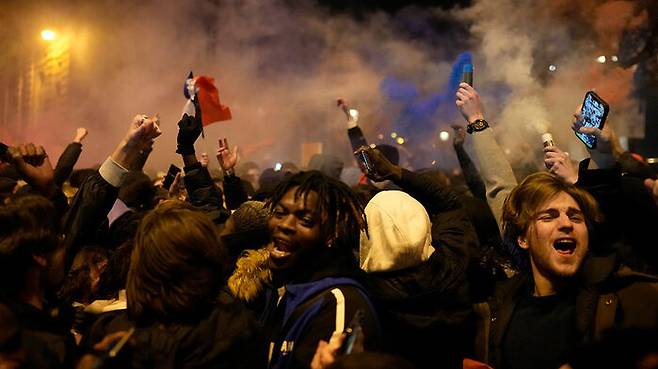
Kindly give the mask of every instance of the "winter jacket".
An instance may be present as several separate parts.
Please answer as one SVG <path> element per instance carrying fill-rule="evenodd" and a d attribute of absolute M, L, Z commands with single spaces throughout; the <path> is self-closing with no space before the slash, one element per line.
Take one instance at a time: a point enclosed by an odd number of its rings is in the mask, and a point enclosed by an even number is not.
<path fill-rule="evenodd" d="M 477 249 L 477 239 L 473 228 L 460 202 L 452 191 L 426 176 L 403 170 L 402 180 L 396 183 L 425 207 L 430 217 L 432 246 L 436 249 L 427 260 L 419 265 L 398 270 L 368 273 L 368 288 L 380 315 L 386 351 L 400 355 L 413 362 L 416 368 L 461 368 L 463 358 L 472 338 L 472 313 L 466 273 L 469 262 L 469 250 Z"/>
<path fill-rule="evenodd" d="M 92 241 L 96 231 L 106 218 L 117 198 L 122 178 L 128 172 L 114 164 L 108 158 L 99 171 L 90 176 L 84 181 L 73 200 L 69 210 L 63 219 L 63 230 L 66 236 L 64 241 L 66 248 L 66 271 L 70 268 L 74 257 L 81 248 Z"/>
<path fill-rule="evenodd" d="M 221 191 L 213 182 L 207 169 L 197 162 L 195 165 L 184 167 L 185 175 L 185 186 L 188 192 L 189 202 L 197 208 L 203 211 L 217 224 L 223 224 L 231 214 L 223 205 L 223 199 Z"/>
<path fill-rule="evenodd" d="M 234 210 L 238 208 L 243 203 L 249 200 L 249 196 L 245 187 L 240 177 L 233 175 L 225 175 L 223 179 L 224 198 L 226 205 L 229 210 Z"/>
<path fill-rule="evenodd" d="M 74 312 L 72 308 L 59 304 L 46 305 L 43 309 L 38 309 L 31 305 L 14 300 L 6 300 L 1 302 L 6 305 L 16 317 L 21 330 L 21 345 L 25 352 L 26 357 L 25 368 L 73 368 L 76 358 L 76 348 L 74 339 L 70 331 L 73 322 Z"/>
<path fill-rule="evenodd" d="M 329 341 L 333 333 L 344 331 L 358 310 L 363 310 L 365 316 L 362 322 L 364 338 L 364 345 L 368 350 L 379 346 L 380 330 L 375 311 L 370 302 L 363 287 L 358 282 L 359 271 L 345 256 L 343 251 L 337 251 L 331 248 L 323 248 L 316 256 L 297 276 L 295 280 L 277 289 L 271 287 L 266 290 L 266 304 L 261 320 L 264 324 L 266 335 L 269 340 L 269 368 L 308 368 L 318 345 L 319 340 Z"/>
<path fill-rule="evenodd" d="M 597 339 L 609 328 L 645 328 L 654 329 L 658 328 L 658 277 L 637 273 L 620 264 L 616 255 L 598 257 L 590 256 L 586 259 L 579 276 L 576 300 L 576 327 L 579 339 L 585 343 Z M 502 351 L 506 330 L 513 316 L 515 306 L 532 288 L 532 277 L 527 273 L 502 282 L 497 286 L 495 294 L 489 302 L 479 304 L 475 307 L 479 317 L 476 339 L 476 354 L 478 359 L 497 368 L 502 364 Z"/>
<path fill-rule="evenodd" d="M 221 292 L 214 310 L 194 323 L 156 323 L 146 326 L 137 326 L 134 335 L 116 367 L 129 368 L 157 368 L 161 369 L 186 368 L 236 368 L 253 369 L 264 368 L 266 363 L 266 345 L 255 317 L 251 314 L 227 292 Z M 126 331 L 134 326 L 126 313 L 118 314 L 105 314 L 92 326 L 90 343 L 94 344 L 109 334 L 120 331 Z"/>

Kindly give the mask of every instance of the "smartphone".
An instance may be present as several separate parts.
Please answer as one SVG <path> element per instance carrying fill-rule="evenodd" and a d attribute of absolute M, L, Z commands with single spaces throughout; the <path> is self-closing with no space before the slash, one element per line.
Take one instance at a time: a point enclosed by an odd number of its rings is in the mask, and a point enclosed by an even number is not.
<path fill-rule="evenodd" d="M 363 309 L 358 309 L 355 313 L 351 321 L 348 326 L 345 330 L 346 336 L 344 340 L 340 350 L 341 354 L 346 355 L 351 354 L 354 348 L 356 342 L 359 335 L 362 335 L 362 322 L 364 315 Z"/>
<path fill-rule="evenodd" d="M 473 65 L 471 64 L 465 64 L 463 67 L 462 82 L 469 84 L 471 86 L 473 86 Z"/>
<path fill-rule="evenodd" d="M 609 106 L 602 98 L 592 91 L 588 91 L 585 96 L 582 106 L 581 112 L 582 126 L 587 127 L 592 127 L 602 129 L 605 123 L 605 121 L 609 112 Z M 579 132 L 575 132 L 576 136 L 590 149 L 596 148 L 596 136 L 585 134 Z"/>
<path fill-rule="evenodd" d="M 181 172 L 181 169 L 173 164 L 171 164 L 167 173 L 163 181 L 163 187 L 168 190 L 169 190 L 174 181 L 177 174 Z"/>
<path fill-rule="evenodd" d="M 366 175 L 371 174 L 375 172 L 374 167 L 368 153 L 365 149 L 365 147 L 362 147 L 354 152 L 354 154 L 358 163 L 362 170 Z"/>

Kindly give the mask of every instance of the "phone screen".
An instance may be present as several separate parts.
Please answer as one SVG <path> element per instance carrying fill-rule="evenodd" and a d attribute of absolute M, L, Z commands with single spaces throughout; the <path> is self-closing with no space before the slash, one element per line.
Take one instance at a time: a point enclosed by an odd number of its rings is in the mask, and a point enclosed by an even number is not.
<path fill-rule="evenodd" d="M 174 181 L 177 174 L 181 172 L 181 169 L 176 166 L 173 164 L 171 164 L 167 174 L 164 179 L 163 183 L 163 187 L 168 190 L 170 188 Z"/>
<path fill-rule="evenodd" d="M 601 129 L 603 126 L 609 110 L 608 105 L 600 97 L 591 91 L 586 94 L 582 107 L 581 112 L 582 126 L 587 127 L 592 127 Z M 585 134 L 579 132 L 575 132 L 579 139 L 590 149 L 596 147 L 596 136 Z"/>
<path fill-rule="evenodd" d="M 373 173 L 374 172 L 374 168 L 367 152 L 363 150 L 357 150 L 354 154 L 356 158 L 359 165 L 364 173 L 369 174 Z"/>
<path fill-rule="evenodd" d="M 363 309 L 358 309 L 355 313 L 350 323 L 345 331 L 346 335 L 345 339 L 340 350 L 343 355 L 351 354 L 354 348 L 354 346 L 357 340 L 358 336 L 363 334 L 362 329 L 362 321 L 365 314 Z"/>

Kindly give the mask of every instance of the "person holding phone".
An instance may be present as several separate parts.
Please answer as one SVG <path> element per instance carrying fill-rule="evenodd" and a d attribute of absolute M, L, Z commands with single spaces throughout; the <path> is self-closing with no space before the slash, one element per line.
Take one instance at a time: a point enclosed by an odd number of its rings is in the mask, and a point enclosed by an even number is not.
<path fill-rule="evenodd" d="M 577 184 L 569 184 L 551 173 L 534 173 L 517 185 L 503 151 L 496 142 L 491 128 L 473 123 L 484 117 L 477 92 L 463 83 L 457 93 L 456 105 L 472 128 L 474 150 L 480 163 L 487 190 L 488 201 L 494 213 L 500 214 L 500 226 L 505 240 L 526 266 L 520 274 L 511 279 L 497 284 L 492 299 L 477 306 L 481 323 L 476 346 L 477 358 L 495 367 L 516 368 L 555 368 L 567 363 L 575 347 L 583 342 L 598 339 L 607 329 L 635 327 L 654 329 L 658 328 L 658 278 L 637 273 L 621 264 L 615 253 L 602 254 L 607 248 L 599 234 L 602 208 L 607 218 L 613 214 L 607 206 L 600 207 L 592 195 L 583 189 L 605 188 L 608 194 L 617 191 L 619 171 L 601 129 L 594 127 L 576 127 L 580 133 L 594 135 L 598 142 L 591 151 L 591 158 L 582 162 Z M 590 301 L 581 305 L 576 301 Z"/>
<path fill-rule="evenodd" d="M 470 325 L 471 301 L 467 278 L 467 270 L 471 257 L 477 249 L 477 237 L 463 204 L 453 191 L 429 175 L 412 172 L 391 163 L 376 149 L 368 148 L 375 172 L 369 176 L 374 181 L 389 179 L 402 190 L 381 191 L 371 199 L 365 209 L 368 222 L 368 238 L 363 233 L 360 241 L 359 256 L 361 269 L 368 273 L 368 286 L 372 297 L 379 309 L 384 335 L 384 346 L 386 351 L 407 359 L 418 369 L 461 367 L 463 358 L 472 340 Z"/>
<path fill-rule="evenodd" d="M 362 204 L 357 196 L 347 185 L 317 171 L 299 172 L 284 180 L 275 190 L 268 204 L 270 215 L 269 224 L 272 240 L 268 247 L 270 268 L 272 272 L 272 286 L 266 290 L 266 307 L 262 319 L 270 345 L 269 368 L 309 368 L 319 340 L 329 341 L 332 335 L 342 333 L 358 309 L 365 311 L 362 323 L 365 348 L 374 348 L 378 346 L 380 334 L 375 311 L 360 278 L 360 273 L 352 251 L 358 247 L 359 233 L 366 230 L 367 226 Z"/>

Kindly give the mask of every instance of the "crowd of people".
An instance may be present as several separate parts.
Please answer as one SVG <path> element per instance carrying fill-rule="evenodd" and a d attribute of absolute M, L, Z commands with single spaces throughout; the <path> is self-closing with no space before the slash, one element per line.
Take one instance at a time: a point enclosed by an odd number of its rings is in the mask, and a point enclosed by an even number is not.
<path fill-rule="evenodd" d="M 197 156 L 194 144 L 202 133 L 201 110 L 196 103 L 194 115 L 184 115 L 178 124 L 177 151 L 184 165 L 183 171 L 166 180 L 149 178 L 142 170 L 161 133 L 157 116 L 135 115 L 123 138 L 98 169 L 73 169 L 81 153 L 86 130 L 81 128 L 53 167 L 45 149 L 37 143 L 8 145 L 0 159 L 0 368 L 375 368 L 658 368 L 658 254 L 654 228 L 658 223 L 658 174 L 640 158 L 620 149 L 609 123 L 602 129 L 583 127 L 579 113 L 574 114 L 572 129 L 595 137 L 598 143 L 579 164 L 554 144 L 544 147 L 544 170 L 526 174 L 513 169 L 483 111 L 477 90 L 463 82 L 456 93 L 456 105 L 465 122 L 455 126 L 454 148 L 461 166 L 461 177 L 450 177 L 439 170 L 402 168 L 397 148 L 387 145 L 369 145 L 347 101 L 338 101 L 345 112 L 348 138 L 361 166 L 362 176 L 348 184 L 341 174 L 344 164 L 334 156 L 319 153 L 301 170 L 293 163 L 260 172 L 256 166 L 243 163 L 226 139 L 220 139 L 216 155 L 222 174 L 212 177 L 206 155 Z"/>

